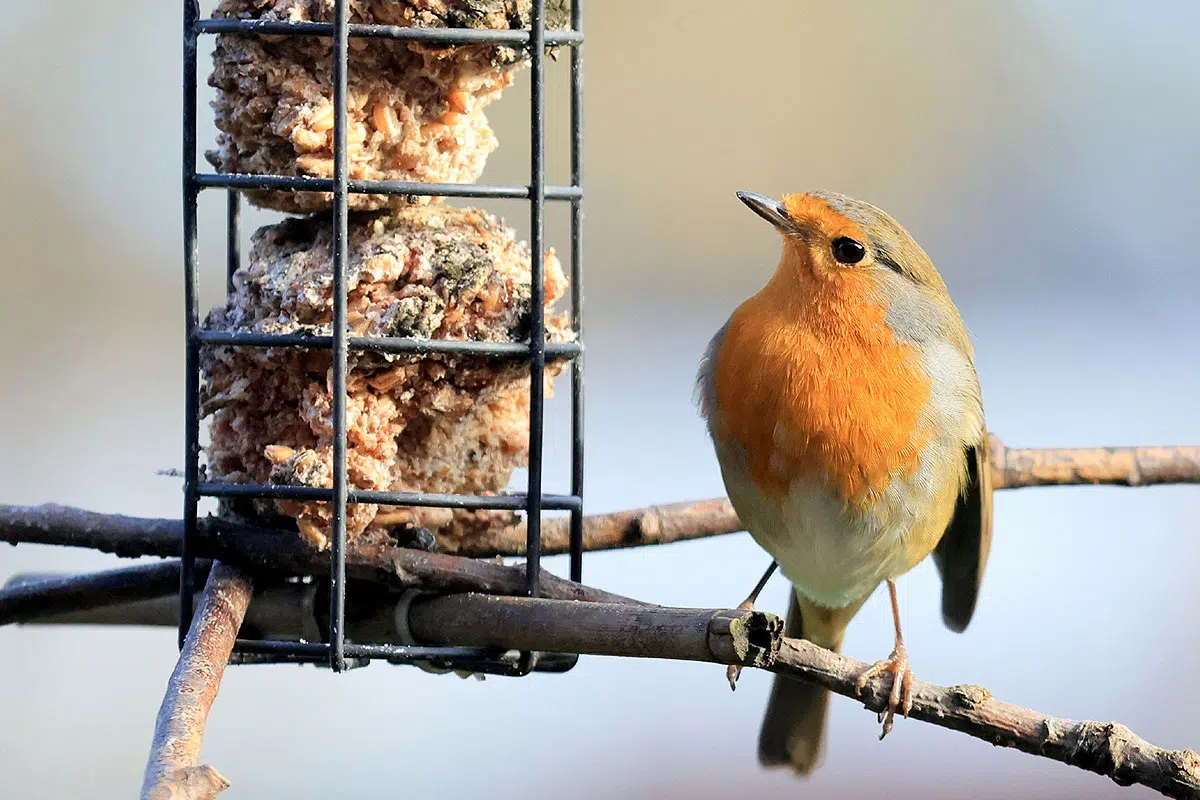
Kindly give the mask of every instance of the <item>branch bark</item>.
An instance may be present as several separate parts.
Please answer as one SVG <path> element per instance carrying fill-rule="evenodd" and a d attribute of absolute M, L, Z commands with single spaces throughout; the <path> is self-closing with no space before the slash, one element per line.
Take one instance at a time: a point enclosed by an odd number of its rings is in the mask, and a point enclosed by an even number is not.
<path fill-rule="evenodd" d="M 0 505 L 0 541 L 86 547 L 123 556 L 178 556 L 183 528 L 180 520 L 148 519 L 97 513 L 71 507 L 48 504 L 30 507 Z M 384 544 L 352 542 L 347 553 L 347 578 L 377 583 L 397 589 L 419 588 L 461 592 L 474 591 L 517 596 L 525 592 L 525 568 L 465 557 L 428 552 Z M 197 556 L 216 559 L 253 569 L 264 569 L 292 574 L 322 575 L 329 571 L 328 553 L 314 549 L 293 532 L 264 529 L 207 517 L 199 526 L 196 547 Z M 604 602 L 637 602 L 619 595 L 568 581 L 542 570 L 542 596 L 558 599 Z"/>
<path fill-rule="evenodd" d="M 1010 747 L 1103 775 L 1123 786 L 1140 784 L 1173 798 L 1200 798 L 1200 754 L 1192 750 L 1166 750 L 1145 741 L 1125 726 L 1115 722 L 1076 721 L 1057 718 L 995 699 L 985 688 L 969 685 L 945 687 L 914 680 L 912 718 L 967 734 L 999 746 Z M 785 638 L 770 670 L 824 686 L 837 694 L 862 700 L 867 708 L 878 713 L 886 707 L 891 685 L 890 679 L 878 678 L 866 686 L 862 697 L 857 697 L 856 680 L 867 664 L 818 647 L 805 640 Z"/>
<path fill-rule="evenodd" d="M 253 593 L 250 578 L 236 568 L 219 563 L 214 565 L 160 708 L 140 797 L 144 800 L 210 800 L 230 785 L 228 780 L 210 765 L 197 765 L 206 722 Z"/>
<path fill-rule="evenodd" d="M 417 637 L 430 643 L 504 647 L 554 652 L 680 659 L 759 667 L 823 686 L 835 693 L 861 701 L 869 709 L 878 713 L 887 706 L 891 680 L 881 676 L 868 684 L 860 697 L 856 679 L 870 665 L 819 647 L 806 640 L 781 637 L 782 623 L 775 615 L 748 611 L 632 607 L 548 600 L 534 601 L 460 594 L 415 602 L 409 614 L 409 627 Z M 1175 798 L 1200 798 L 1200 755 L 1192 750 L 1167 750 L 1151 744 L 1120 723 L 1066 720 L 997 700 L 984 688 L 968 685 L 946 687 L 914 680 L 912 718 L 1106 776 L 1121 786 L 1139 784 Z"/>
<path fill-rule="evenodd" d="M 1193 750 L 1169 751 L 1149 744 L 1119 724 L 1061 720 L 992 699 L 987 690 L 970 686 L 942 687 L 916 682 L 913 717 L 1106 775 L 1120 784 L 1140 783 L 1173 797 L 1200 797 L 1200 757 Z M 214 570 L 160 713 L 154 751 L 146 775 L 142 798 L 212 798 L 228 784 L 215 770 L 196 766 L 202 729 L 250 597 L 249 582 L 230 565 Z M 995 489 L 1056 485 L 1105 484 L 1134 486 L 1200 482 L 1200 447 L 1022 450 L 1006 448 L 993 437 L 991 456 Z M 421 552 L 383 544 L 353 544 L 347 558 L 347 576 L 391 587 L 512 595 L 524 593 L 524 568 L 475 560 L 462 555 L 520 555 L 524 547 L 524 526 L 514 526 L 486 542 L 473 542 L 458 555 Z M 182 522 L 100 514 L 62 506 L 17 507 L 0 505 L 0 541 L 82 546 L 126 556 L 178 556 Z M 743 529 L 726 498 L 589 516 L 585 522 L 585 549 L 597 550 L 666 543 L 735 532 Z M 320 575 L 327 569 L 327 555 L 311 549 L 292 532 L 263 530 L 209 518 L 200 525 L 196 554 L 248 567 Z M 842 695 L 855 696 L 855 678 L 866 665 L 797 640 L 783 640 L 772 669 L 818 683 Z M 616 603 L 645 612 L 646 604 L 542 573 L 543 596 L 554 599 Z M 542 527 L 546 554 L 567 551 L 566 520 L 552 519 Z M 530 649 L 555 651 L 554 643 L 539 638 L 551 627 L 526 625 L 520 641 Z M 867 707 L 877 711 L 885 705 L 885 687 L 875 684 L 862 697 Z M 577 636 L 565 652 L 610 652 L 616 644 L 585 646 Z M 654 645 L 639 644 L 625 631 L 625 644 L 653 657 Z M 73 603 L 94 603 L 96 596 L 75 592 Z M 24 609 L 29 597 L 0 596 Z M 80 587 L 58 586 L 60 600 Z M 662 657 L 689 657 L 676 652 Z"/>
<path fill-rule="evenodd" d="M 891 685 L 886 677 L 870 683 L 859 697 L 855 682 L 867 664 L 818 647 L 804 640 L 782 638 L 780 619 L 770 613 L 729 610 L 664 608 L 659 606 L 509 598 L 477 594 L 419 597 L 410 604 L 407 627 L 420 643 L 508 648 L 547 652 L 688 660 L 760 667 L 824 686 L 834 692 L 860 701 L 873 712 L 883 709 Z M 976 686 L 937 686 L 916 680 L 912 718 L 1104 775 L 1122 785 L 1138 783 L 1173 797 L 1200 798 L 1200 756 L 1190 750 L 1170 751 L 1150 744 L 1119 723 L 1082 722 L 1060 719 L 994 699 L 987 690 Z M 258 626 L 260 636 L 295 638 L 303 630 L 302 613 L 312 605 L 302 595 L 311 588 L 289 584 L 260 591 L 251 605 L 245 624 Z M 394 624 L 396 596 L 376 598 L 377 607 L 356 609 L 348 633 L 359 641 L 400 641 Z M 175 608 L 163 606 L 157 624 L 174 626 Z"/>
<path fill-rule="evenodd" d="M 179 560 L 161 562 L 80 575 L 30 575 L 11 580 L 0 589 L 0 626 L 57 614 L 85 612 L 173 594 L 179 590 Z M 210 566 L 206 561 L 196 564 L 197 580 L 205 580 Z"/>
<path fill-rule="evenodd" d="M 699 661 L 762 667 L 773 662 L 783 631 L 783 620 L 772 614 L 758 611 L 684 608 L 504 597 L 478 594 L 459 594 L 415 600 L 409 608 L 408 627 L 419 640 L 432 644 L 474 646 L 580 654 Z"/>
<path fill-rule="evenodd" d="M 1009 489 L 1043 486 L 1088 485 L 1118 485 L 1130 487 L 1188 483 L 1200 483 L 1200 447 L 1192 446 L 1083 448 L 1073 449 L 1028 449 L 1006 448 L 997 438 L 991 437 L 990 457 L 994 488 Z"/>
<path fill-rule="evenodd" d="M 1062 449 L 1010 449 L 993 436 L 990 449 L 994 489 L 1011 489 L 1038 486 L 1091 485 L 1143 486 L 1200 482 L 1200 446 Z M 0 541 L 89 547 L 123 556 L 155 555 L 176 556 L 182 529 L 181 521 L 100 514 L 48 503 L 36 507 L 0 506 Z M 584 549 L 592 551 L 671 543 L 737 532 L 744 529 L 727 498 L 716 498 L 585 516 Z M 314 568 L 321 556 L 292 541 L 296 536 L 209 519 L 200 524 L 202 554 L 235 560 L 245 555 L 256 563 L 287 570 Z M 403 580 L 465 581 L 453 587 L 461 591 L 482 590 L 492 580 L 507 586 L 510 579 L 495 571 L 465 577 L 436 554 L 377 545 L 352 547 L 348 567 L 368 579 L 372 570 Z M 476 557 L 524 555 L 525 525 L 520 524 L 462 544 L 451 555 Z M 568 552 L 568 521 L 563 518 L 546 518 L 542 526 L 543 553 L 549 555 Z M 547 596 L 572 589 L 557 584 Z M 574 599 L 605 600 L 600 595 Z"/>
<path fill-rule="evenodd" d="M 989 453 L 994 489 L 1079 485 L 1147 486 L 1169 484 L 1200 483 L 1200 446 L 1021 449 L 1007 447 L 995 436 L 990 437 Z M 663 544 L 738 532 L 745 529 L 727 498 L 712 498 L 585 517 L 584 548 L 590 551 Z M 471 539 L 453 552 L 460 555 L 522 555 L 525 550 L 525 529 L 523 523 L 481 539 Z M 563 518 L 543 519 L 541 536 L 544 555 L 569 552 L 569 522 Z"/>

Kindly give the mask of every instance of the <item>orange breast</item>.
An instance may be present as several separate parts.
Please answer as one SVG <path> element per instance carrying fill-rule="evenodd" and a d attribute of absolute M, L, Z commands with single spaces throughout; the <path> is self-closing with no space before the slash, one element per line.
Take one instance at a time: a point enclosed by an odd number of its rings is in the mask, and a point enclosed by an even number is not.
<path fill-rule="evenodd" d="M 825 480 L 847 501 L 863 508 L 890 484 L 893 474 L 909 477 L 917 470 L 926 435 L 918 429 L 920 414 L 930 397 L 930 386 L 917 353 L 909 344 L 897 343 L 885 321 L 885 308 L 873 297 L 867 274 L 848 270 L 834 277 L 817 278 L 808 272 L 781 268 L 769 284 L 735 311 L 715 361 L 715 391 L 719 412 L 715 434 L 741 445 L 748 457 L 752 477 L 765 492 L 784 494 L 797 479 Z"/>

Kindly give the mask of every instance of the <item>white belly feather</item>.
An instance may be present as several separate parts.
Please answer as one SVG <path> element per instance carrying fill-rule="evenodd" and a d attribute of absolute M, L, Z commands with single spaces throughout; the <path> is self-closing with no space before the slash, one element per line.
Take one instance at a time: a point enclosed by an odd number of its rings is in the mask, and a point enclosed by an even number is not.
<path fill-rule="evenodd" d="M 718 456 L 729 497 L 755 541 L 777 560 L 783 573 L 801 593 L 821 606 L 839 608 L 870 593 L 884 579 L 898 576 L 911 568 L 902 541 L 906 530 L 907 502 L 897 502 L 888 497 L 870 511 L 861 515 L 848 511 L 844 502 L 822 484 L 795 482 L 783 502 L 764 496 L 751 479 L 740 453 L 729 452 L 735 448 L 718 447 Z M 885 524 L 885 511 L 892 511 L 892 524 Z"/>
<path fill-rule="evenodd" d="M 896 480 L 868 511 L 860 512 L 847 505 L 823 483 L 796 481 L 782 500 L 764 494 L 756 486 L 745 466 L 745 459 L 736 446 L 717 445 L 717 455 L 730 499 L 754 540 L 777 560 L 783 573 L 801 593 L 817 604 L 831 608 L 840 608 L 871 593 L 884 579 L 896 578 L 910 570 L 924 554 L 905 547 L 906 536 L 931 524 L 944 527 L 948 520 L 927 520 L 933 495 L 941 481 L 931 480 L 927 470 L 920 470 L 909 479 Z M 948 437 L 930 444 L 925 454 L 935 461 L 934 448 L 959 446 Z"/>

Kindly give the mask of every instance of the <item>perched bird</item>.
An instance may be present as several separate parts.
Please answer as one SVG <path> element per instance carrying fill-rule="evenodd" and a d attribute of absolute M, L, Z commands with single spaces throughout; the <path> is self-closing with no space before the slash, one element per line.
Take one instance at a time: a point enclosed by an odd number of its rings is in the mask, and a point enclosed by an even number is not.
<path fill-rule="evenodd" d="M 786 195 L 782 203 L 747 191 L 736 196 L 783 235 L 783 254 L 768 284 L 738 307 L 710 343 L 698 375 L 697 393 L 731 502 L 745 526 L 793 584 L 785 633 L 839 651 L 847 624 L 882 581 L 888 584 L 895 628 L 895 650 L 858 678 L 860 692 L 876 675 L 889 673 L 892 683 L 881 738 L 891 729 L 895 713 L 910 711 L 912 676 L 901 632 L 895 580 L 932 553 L 943 580 L 942 618 L 951 629 L 962 632 L 972 617 L 991 539 L 991 490 L 981 395 L 967 331 L 933 263 L 902 226 L 877 207 L 834 192 Z M 776 676 L 760 734 L 759 757 L 764 766 L 786 765 L 802 775 L 813 771 L 821 754 L 829 692 L 817 686 Z M 751 609 L 774 564 L 742 607 Z"/>

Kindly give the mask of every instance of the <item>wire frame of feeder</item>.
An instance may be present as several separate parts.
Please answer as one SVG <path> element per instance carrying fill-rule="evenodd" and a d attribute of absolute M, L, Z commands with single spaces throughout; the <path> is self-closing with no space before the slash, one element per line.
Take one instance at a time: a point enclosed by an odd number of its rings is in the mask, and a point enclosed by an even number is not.
<path fill-rule="evenodd" d="M 186 326 L 186 440 L 179 641 L 181 646 L 193 616 L 198 505 L 201 497 L 239 497 L 325 501 L 331 504 L 328 636 L 325 642 L 239 640 L 234 651 L 246 659 L 327 664 L 336 672 L 380 658 L 396 663 L 416 661 L 486 673 L 520 675 L 536 669 L 561 672 L 574 664 L 574 657 L 538 660 L 537 655 L 480 648 L 347 643 L 346 639 L 346 506 L 353 502 L 462 509 L 524 510 L 527 520 L 526 593 L 539 595 L 542 511 L 569 511 L 570 577 L 582 580 L 583 481 L 582 246 L 582 0 L 572 0 L 570 31 L 545 31 L 545 0 L 533 0 L 529 30 L 482 30 L 349 24 L 347 0 L 336 0 L 333 23 L 201 19 L 196 0 L 184 0 L 183 211 Z M 404 337 L 354 337 L 347 330 L 347 289 L 348 197 L 350 193 L 433 195 L 449 197 L 528 199 L 531 227 L 531 315 L 529 343 L 433 340 Z M 357 36 L 425 42 L 441 45 L 492 43 L 527 48 L 531 63 L 530 135 L 531 169 L 528 185 L 455 184 L 352 180 L 347 177 L 347 110 L 348 38 Z M 348 352 L 468 355 L 529 361 L 530 387 L 528 484 L 526 492 L 490 496 L 358 490 L 348 487 L 346 399 Z M 221 33 L 288 35 L 333 38 L 334 174 L 332 179 L 268 175 L 199 173 L 196 169 L 197 115 L 197 44 L 200 36 Z M 239 192 L 247 189 L 316 191 L 333 193 L 333 323 L 331 336 L 277 335 L 201 330 L 198 300 L 197 206 L 199 193 L 207 188 L 227 190 L 227 274 L 230 280 L 240 264 Z M 326 348 L 332 351 L 333 488 L 221 483 L 200 479 L 200 349 L 217 346 Z M 546 344 L 544 310 L 544 211 L 547 200 L 571 203 L 570 239 L 571 321 L 578 338 L 572 342 Z M 544 371 L 547 357 L 571 359 L 571 494 L 543 494 Z M 570 186 L 547 186 L 545 180 L 545 47 L 570 47 Z"/>

